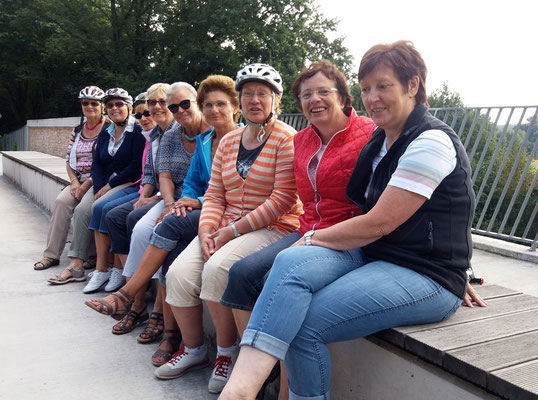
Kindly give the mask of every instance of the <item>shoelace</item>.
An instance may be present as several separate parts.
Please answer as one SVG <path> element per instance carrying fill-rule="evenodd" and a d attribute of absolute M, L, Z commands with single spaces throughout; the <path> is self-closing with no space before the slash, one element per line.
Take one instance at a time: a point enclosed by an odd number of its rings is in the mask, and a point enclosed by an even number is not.
<path fill-rule="evenodd" d="M 183 345 L 180 345 L 180 346 L 179 350 L 175 353 L 174 353 L 172 358 L 168 363 L 174 366 L 175 366 L 175 364 L 181 360 L 181 358 L 189 354 L 189 353 L 185 351 L 185 349 Z"/>
<path fill-rule="evenodd" d="M 223 355 L 218 355 L 214 362 L 212 366 L 215 370 L 215 375 L 218 376 L 222 377 L 227 378 L 228 371 L 228 367 L 230 366 L 232 361 L 231 357 Z"/>

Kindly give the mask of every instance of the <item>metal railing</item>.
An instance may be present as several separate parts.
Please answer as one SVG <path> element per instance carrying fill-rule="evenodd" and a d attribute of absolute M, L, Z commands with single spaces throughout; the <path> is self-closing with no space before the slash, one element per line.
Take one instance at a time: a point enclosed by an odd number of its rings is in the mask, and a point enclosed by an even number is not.
<path fill-rule="evenodd" d="M 538 106 L 509 106 L 511 107 L 437 108 L 429 109 L 432 114 L 452 127 L 462 140 L 472 165 L 472 180 L 476 194 L 477 206 L 472 228 L 473 233 L 479 234 L 528 245 L 535 251 L 538 245 L 538 192 L 536 188 L 538 173 L 537 147 L 538 143 Z M 27 150 L 27 126 L 0 138 L 0 150 Z M 281 114 L 278 118 L 300 131 L 309 124 L 301 113 L 294 114 Z"/>
<path fill-rule="evenodd" d="M 28 134 L 27 125 L 26 125 L 16 130 L 6 134 L 0 137 L 0 150 L 11 151 L 23 151 L 27 150 L 28 146 Z"/>
<path fill-rule="evenodd" d="M 476 196 L 477 206 L 472 228 L 473 233 L 529 245 L 531 250 L 536 250 L 538 243 L 538 221 L 536 217 L 538 210 L 538 192 L 536 188 L 538 173 L 537 147 L 538 143 L 538 106 L 511 106 L 509 107 L 495 107 L 431 108 L 430 112 L 453 128 L 462 140 L 472 165 L 472 180 Z M 299 114 L 283 114 L 278 118 L 300 130 L 307 126 L 309 122 Z"/>

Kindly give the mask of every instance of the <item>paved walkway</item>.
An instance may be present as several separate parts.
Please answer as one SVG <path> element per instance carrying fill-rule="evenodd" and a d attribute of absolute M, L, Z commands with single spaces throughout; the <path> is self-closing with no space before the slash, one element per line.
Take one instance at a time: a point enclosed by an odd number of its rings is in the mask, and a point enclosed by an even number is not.
<path fill-rule="evenodd" d="M 83 283 L 73 283 L 62 286 L 51 286 L 45 281 L 48 277 L 61 271 L 67 264 L 67 258 L 63 257 L 61 265 L 45 271 L 33 271 L 33 263 L 41 257 L 49 223 L 49 216 L 31 202 L 4 177 L 0 176 L 0 283 L 0 399 L 52 399 L 57 400 L 70 399 L 175 399 L 188 400 L 217 399 L 206 391 L 210 372 L 210 368 L 190 373 L 179 379 L 168 381 L 161 381 L 153 377 L 154 368 L 150 361 L 157 344 L 141 345 L 135 341 L 143 327 L 139 327 L 127 335 L 117 336 L 110 333 L 114 319 L 96 313 L 82 303 L 91 296 L 82 293 Z"/>
<path fill-rule="evenodd" d="M 114 321 L 87 308 L 83 303 L 89 296 L 82 293 L 83 283 L 60 286 L 50 286 L 45 282 L 49 276 L 59 272 L 68 262 L 64 256 L 61 266 L 40 272 L 33 271 L 32 265 L 42 254 L 49 221 L 48 215 L 30 201 L 4 177 L 0 176 L 0 306 L 0 399 L 114 399 L 169 398 L 191 400 L 217 398 L 207 392 L 206 386 L 210 371 L 206 369 L 188 374 L 180 379 L 169 381 L 160 381 L 154 378 L 150 358 L 157 345 L 140 345 L 135 341 L 141 327 L 127 335 L 117 336 L 110 333 Z M 487 282 L 494 283 L 538 296 L 538 265 L 476 250 L 473 260 L 476 275 L 485 278 Z"/>

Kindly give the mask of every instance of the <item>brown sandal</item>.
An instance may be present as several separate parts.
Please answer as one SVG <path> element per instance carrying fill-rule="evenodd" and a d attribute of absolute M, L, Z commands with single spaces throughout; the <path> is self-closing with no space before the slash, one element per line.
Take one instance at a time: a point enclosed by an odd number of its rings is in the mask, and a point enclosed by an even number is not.
<path fill-rule="evenodd" d="M 121 320 L 122 318 L 130 309 L 134 300 L 134 298 L 127 293 L 122 289 L 120 289 L 116 292 L 109 295 L 113 297 L 114 302 L 113 305 L 106 302 L 101 299 L 97 300 L 95 299 L 87 300 L 85 303 L 87 306 L 100 313 L 105 315 L 109 315 L 113 318 L 117 320 Z M 120 306 L 124 308 L 120 310 Z"/>
<path fill-rule="evenodd" d="M 161 366 L 167 362 L 171 359 L 173 354 L 179 349 L 179 345 L 181 341 L 181 333 L 177 330 L 172 330 L 166 329 L 164 332 L 164 336 L 159 345 L 166 342 L 173 347 L 171 351 L 162 350 L 160 348 L 156 350 L 152 357 L 152 364 L 157 367 Z"/>
<path fill-rule="evenodd" d="M 61 260 L 51 258 L 49 257 L 43 257 L 42 259 L 34 264 L 34 270 L 38 271 L 45 270 L 51 267 L 59 265 L 60 261 Z"/>
<path fill-rule="evenodd" d="M 137 340 L 139 344 L 147 344 L 152 343 L 159 339 L 162 335 L 164 330 L 164 323 L 163 314 L 161 313 L 151 312 L 148 322 L 143 332 L 139 336 Z"/>
<path fill-rule="evenodd" d="M 141 313 L 139 313 L 133 310 L 129 310 L 121 320 L 121 321 L 116 324 L 112 327 L 112 333 L 118 335 L 126 334 L 132 331 L 139 323 L 143 323 L 148 319 L 148 315 L 147 310 L 144 309 Z"/>

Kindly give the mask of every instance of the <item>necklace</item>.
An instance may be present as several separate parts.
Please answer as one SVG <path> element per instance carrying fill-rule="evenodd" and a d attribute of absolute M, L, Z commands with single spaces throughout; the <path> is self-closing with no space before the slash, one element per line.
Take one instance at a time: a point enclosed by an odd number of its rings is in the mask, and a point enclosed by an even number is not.
<path fill-rule="evenodd" d="M 192 138 L 185 133 L 185 131 L 183 131 L 183 135 L 186 140 L 190 142 L 196 142 L 196 136 L 192 137 Z"/>
<path fill-rule="evenodd" d="M 84 125 L 85 125 L 86 129 L 90 131 L 95 129 L 98 125 L 100 125 L 102 121 L 102 117 L 101 117 L 97 124 L 96 123 L 93 127 L 89 127 L 88 125 L 88 121 L 86 121 Z"/>
<path fill-rule="evenodd" d="M 204 119 L 200 118 L 200 122 L 197 134 L 193 137 L 188 136 L 185 132 L 185 130 L 183 130 L 183 135 L 187 140 L 187 141 L 191 142 L 195 142 L 196 140 L 196 136 L 200 134 L 201 133 L 201 129 L 203 120 Z"/>

